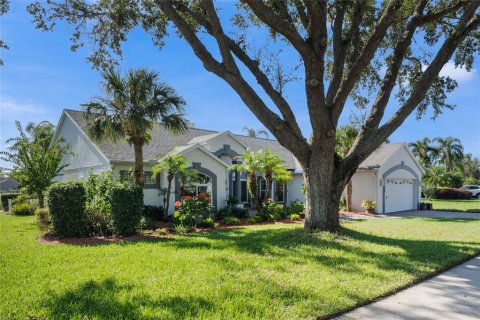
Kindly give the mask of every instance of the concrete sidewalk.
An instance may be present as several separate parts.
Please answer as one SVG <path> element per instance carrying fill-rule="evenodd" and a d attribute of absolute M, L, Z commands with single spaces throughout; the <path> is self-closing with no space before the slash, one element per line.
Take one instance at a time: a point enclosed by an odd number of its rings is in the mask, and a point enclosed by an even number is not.
<path fill-rule="evenodd" d="M 414 210 L 412 211 L 406 211 L 400 212 L 388 213 L 387 216 L 398 217 L 421 217 L 442 218 L 446 218 L 469 219 L 480 219 L 480 213 L 456 212 L 443 211 L 419 210 Z"/>
<path fill-rule="evenodd" d="M 396 320 L 400 319 L 405 320 L 436 320 L 443 319 L 454 320 L 458 319 L 466 320 L 480 319 L 480 255 L 461 265 L 412 287 L 404 290 L 396 294 L 355 310 L 342 316 L 334 318 L 338 320 L 362 319 L 375 320 Z"/>

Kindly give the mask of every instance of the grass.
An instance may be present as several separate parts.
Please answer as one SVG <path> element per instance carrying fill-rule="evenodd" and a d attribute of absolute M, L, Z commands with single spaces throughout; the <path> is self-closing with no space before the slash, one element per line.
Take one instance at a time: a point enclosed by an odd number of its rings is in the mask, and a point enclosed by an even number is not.
<path fill-rule="evenodd" d="M 443 211 L 448 211 L 469 212 L 480 212 L 480 200 L 475 199 L 463 200 L 447 200 L 433 199 L 426 202 L 432 202 L 434 210 Z"/>
<path fill-rule="evenodd" d="M 468 219 L 464 220 L 415 218 L 409 219 L 375 219 L 345 223 L 339 235 L 323 234 L 308 237 L 298 225 L 267 225 L 202 233 L 144 241 L 90 245 L 47 245 L 38 243 L 34 238 L 39 234 L 33 218 L 0 215 L 0 319 L 129 319 L 312 319 L 329 316 L 367 302 L 420 280 L 480 252 L 480 221 Z"/>

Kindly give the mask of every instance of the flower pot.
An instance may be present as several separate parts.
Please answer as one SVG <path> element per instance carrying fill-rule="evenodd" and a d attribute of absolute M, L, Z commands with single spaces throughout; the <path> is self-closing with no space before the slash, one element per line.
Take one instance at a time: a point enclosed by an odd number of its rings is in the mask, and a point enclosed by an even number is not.
<path fill-rule="evenodd" d="M 375 212 L 376 214 L 375 209 L 366 209 L 366 213 L 373 214 L 375 214 Z"/>

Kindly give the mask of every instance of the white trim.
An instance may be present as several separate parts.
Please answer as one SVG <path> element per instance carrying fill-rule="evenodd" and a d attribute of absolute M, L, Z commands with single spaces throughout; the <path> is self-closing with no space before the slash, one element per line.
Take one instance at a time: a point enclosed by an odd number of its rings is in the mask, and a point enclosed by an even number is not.
<path fill-rule="evenodd" d="M 193 144 L 185 146 L 175 148 L 158 160 L 160 161 L 170 155 L 177 154 L 182 154 L 184 155 L 189 152 L 197 149 L 201 151 L 211 158 L 218 162 L 220 164 L 227 168 L 229 165 L 219 158 L 214 155 L 208 150 L 200 144 L 196 143 L 197 144 Z"/>
<path fill-rule="evenodd" d="M 426 171 L 425 170 L 421 165 L 419 162 L 408 147 L 409 146 L 405 143 L 402 143 L 404 147 L 407 151 L 411 158 L 414 162 L 416 164 L 417 168 L 419 168 L 423 176 L 424 173 L 425 174 Z"/>

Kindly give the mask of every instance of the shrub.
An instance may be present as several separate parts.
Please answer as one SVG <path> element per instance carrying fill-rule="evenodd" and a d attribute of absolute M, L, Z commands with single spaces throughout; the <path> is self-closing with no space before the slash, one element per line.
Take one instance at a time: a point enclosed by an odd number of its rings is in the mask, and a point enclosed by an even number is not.
<path fill-rule="evenodd" d="M 472 197 L 472 193 L 469 191 L 461 189 L 451 188 L 441 188 L 443 189 L 436 190 L 435 193 L 435 197 L 438 199 L 469 199 Z"/>
<path fill-rule="evenodd" d="M 174 219 L 174 225 L 182 224 L 188 226 L 189 228 L 193 228 L 202 220 L 210 217 L 211 213 L 211 206 L 207 196 L 204 194 L 202 194 L 197 197 L 193 197 L 189 196 L 183 197 L 181 201 L 177 201 L 175 204 L 176 210 L 173 215 Z"/>
<path fill-rule="evenodd" d="M 348 208 L 347 207 L 346 197 L 342 196 L 340 199 L 339 207 L 340 211 L 347 211 Z"/>
<path fill-rule="evenodd" d="M 86 197 L 86 212 L 88 216 L 91 231 L 93 234 L 104 235 L 109 235 L 113 233 L 113 222 L 111 214 L 111 192 L 113 185 L 113 178 L 111 170 L 107 170 L 98 175 L 93 174 L 91 170 L 84 184 Z"/>
<path fill-rule="evenodd" d="M 151 230 L 155 229 L 155 224 L 153 219 L 149 217 L 142 216 L 139 224 L 138 227 L 139 230 Z"/>
<path fill-rule="evenodd" d="M 159 228 L 155 230 L 155 234 L 160 235 L 167 235 L 168 233 L 168 229 L 166 228 Z"/>
<path fill-rule="evenodd" d="M 424 196 L 427 200 L 431 200 L 435 195 L 435 188 L 433 186 L 429 185 L 422 187 L 422 191 Z"/>
<path fill-rule="evenodd" d="M 21 194 L 19 193 L 2 193 L 4 194 L 0 194 L 1 204 L 4 210 L 4 211 L 8 211 L 8 200 L 11 199 L 12 201 Z"/>
<path fill-rule="evenodd" d="M 224 207 L 217 212 L 216 217 L 217 219 L 221 220 L 226 217 L 231 216 L 233 216 L 239 218 L 239 219 L 247 217 L 248 213 L 246 209 L 235 207 Z"/>
<path fill-rule="evenodd" d="M 304 212 L 305 210 L 305 208 L 304 203 L 299 200 L 295 200 L 291 202 L 287 209 L 290 215 L 291 214 L 300 214 Z"/>
<path fill-rule="evenodd" d="M 460 174 L 452 172 L 448 172 L 446 173 L 445 173 L 443 178 L 444 180 L 444 185 L 445 187 L 454 188 L 459 188 L 462 186 L 463 182 L 463 176 Z"/>
<path fill-rule="evenodd" d="M 181 224 L 176 224 L 178 225 L 174 225 L 173 229 L 175 233 L 182 234 L 188 233 L 192 231 L 192 228 L 189 226 Z"/>
<path fill-rule="evenodd" d="M 46 208 L 39 208 L 35 210 L 35 214 L 37 222 L 37 224 L 41 231 L 48 233 L 51 231 L 51 218 L 49 210 Z"/>
<path fill-rule="evenodd" d="M 226 217 L 223 219 L 223 223 L 228 226 L 231 226 L 240 224 L 240 220 L 239 218 L 230 216 L 231 217 Z"/>
<path fill-rule="evenodd" d="M 292 221 L 296 221 L 300 220 L 300 215 L 298 214 L 291 214 L 290 218 Z"/>
<path fill-rule="evenodd" d="M 85 209 L 86 198 L 84 185 L 80 182 L 68 182 L 54 185 L 50 190 L 48 200 L 48 206 L 50 211 L 52 224 L 52 233 L 60 237 L 78 237 L 87 236 L 89 233 L 89 221 Z"/>
<path fill-rule="evenodd" d="M 165 215 L 163 206 L 145 205 L 143 211 L 143 216 L 146 217 L 150 218 L 156 221 L 159 221 L 165 218 Z"/>
<path fill-rule="evenodd" d="M 34 209 L 29 203 L 25 202 L 21 203 L 19 203 L 12 206 L 12 212 L 14 215 L 23 216 L 33 215 L 34 213 Z"/>
<path fill-rule="evenodd" d="M 143 189 L 130 183 L 126 182 L 124 183 L 118 183 L 112 188 L 111 195 L 111 210 L 113 221 L 114 232 L 119 235 L 128 236 L 136 233 L 138 226 L 139 226 L 143 211 Z"/>
<path fill-rule="evenodd" d="M 205 228 L 215 228 L 216 226 L 216 224 L 214 220 L 210 217 L 209 217 L 200 221 L 199 226 Z"/>
<path fill-rule="evenodd" d="M 367 210 L 372 210 L 376 208 L 376 202 L 372 200 L 367 199 L 363 199 L 361 203 L 361 207 L 362 207 Z"/>
<path fill-rule="evenodd" d="M 255 224 L 260 223 L 264 221 L 264 217 L 261 215 L 257 214 L 257 215 L 250 216 L 247 221 L 250 224 Z"/>
<path fill-rule="evenodd" d="M 276 202 L 272 200 L 270 200 L 266 202 L 262 208 L 262 214 L 264 214 L 267 218 L 267 220 L 273 221 L 278 220 L 287 216 L 287 212 L 284 207 L 284 205 Z"/>

